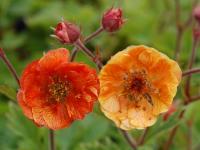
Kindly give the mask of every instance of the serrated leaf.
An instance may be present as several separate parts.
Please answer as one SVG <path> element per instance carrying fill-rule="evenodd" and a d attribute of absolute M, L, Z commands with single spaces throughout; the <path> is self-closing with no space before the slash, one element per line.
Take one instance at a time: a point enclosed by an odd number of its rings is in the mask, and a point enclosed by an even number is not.
<path fill-rule="evenodd" d="M 7 85 L 0 85 L 0 93 L 6 96 L 10 99 L 14 101 L 16 101 L 16 91 L 14 89 Z"/>

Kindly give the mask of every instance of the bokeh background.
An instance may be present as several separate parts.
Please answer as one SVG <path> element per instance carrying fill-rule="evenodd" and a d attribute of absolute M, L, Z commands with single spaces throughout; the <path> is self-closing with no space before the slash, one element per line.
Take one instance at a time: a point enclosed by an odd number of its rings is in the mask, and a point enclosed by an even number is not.
<path fill-rule="evenodd" d="M 81 26 L 83 35 L 87 35 L 94 31 L 99 27 L 102 14 L 106 10 L 112 6 L 121 6 L 127 21 L 120 31 L 112 34 L 104 33 L 86 45 L 92 50 L 99 49 L 101 53 L 104 63 L 116 52 L 125 48 L 130 45 L 144 44 L 158 49 L 168 55 L 169 57 L 174 58 L 174 52 L 176 40 L 176 36 L 175 5 L 174 0 L 120 0 L 116 1 L 100 0 L 0 0 L 0 47 L 3 47 L 9 58 L 20 75 L 24 67 L 32 61 L 41 57 L 45 51 L 60 47 L 65 47 L 71 50 L 72 46 L 64 46 L 48 36 L 53 33 L 49 26 L 55 26 L 58 21 L 63 18 L 74 22 Z M 45 128 L 38 128 L 22 114 L 21 109 L 15 104 L 16 98 L 17 85 L 4 64 L 0 60 L 0 150 L 48 150 L 48 130 Z M 68 128 L 56 132 L 56 145 L 58 150 L 130 150 L 130 147 L 113 123 L 104 117 L 100 110 L 97 102 L 93 113 L 89 114 L 84 120 L 75 122 Z M 200 150 L 200 102 L 196 102 L 186 107 L 187 111 L 185 117 L 180 121 L 177 116 L 179 111 L 184 108 L 180 108 L 164 123 L 161 115 L 154 126 L 150 128 L 144 145 L 139 148 L 141 150 L 159 150 L 163 149 L 168 138 L 169 132 L 178 123 L 180 127 L 171 147 L 172 150 L 186 150 L 188 143 L 188 134 L 191 134 L 190 138 L 192 141 L 192 149 Z M 192 27 L 188 27 L 184 34 L 179 63 L 183 71 L 187 66 L 188 60 L 192 45 Z M 192 0 L 181 0 L 181 18 L 184 22 L 192 12 Z M 200 92 L 200 75 L 194 75 L 192 79 L 192 93 L 196 93 Z M 80 52 L 76 60 L 89 64 L 94 67 L 88 58 Z M 180 101 L 184 98 L 183 89 L 184 79 L 177 93 L 176 99 Z M 130 132 L 136 139 L 143 132 L 140 130 L 133 130 Z M 194 67 L 200 66 L 200 53 L 198 48 L 197 56 Z"/>

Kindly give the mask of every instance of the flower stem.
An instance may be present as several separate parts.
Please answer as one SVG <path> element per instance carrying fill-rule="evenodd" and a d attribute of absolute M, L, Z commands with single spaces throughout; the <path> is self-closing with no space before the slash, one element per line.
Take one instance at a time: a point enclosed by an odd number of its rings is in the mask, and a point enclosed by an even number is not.
<path fill-rule="evenodd" d="M 189 103 L 188 101 L 184 101 L 186 102 L 183 104 L 188 105 L 192 103 L 200 100 L 200 95 L 198 95 L 196 96 L 191 97 Z"/>
<path fill-rule="evenodd" d="M 196 56 L 196 51 L 198 44 L 198 38 L 194 37 L 194 39 L 192 49 L 191 56 L 188 63 L 188 69 L 192 69 L 193 64 Z M 191 77 L 191 73 L 186 79 L 185 91 L 186 99 L 187 97 L 186 101 L 189 101 L 191 96 L 190 93 L 190 89 Z"/>
<path fill-rule="evenodd" d="M 146 128 L 145 130 L 144 128 L 144 131 L 139 140 L 138 145 L 143 145 L 145 140 L 146 134 L 147 136 L 148 130 L 150 128 Z"/>
<path fill-rule="evenodd" d="M 200 73 L 200 68 L 192 68 L 194 69 L 190 69 L 184 72 L 183 71 L 182 77 L 191 76 L 191 75 L 196 73 Z"/>
<path fill-rule="evenodd" d="M 97 36 L 103 31 L 104 31 L 103 27 L 102 26 L 100 27 L 94 32 L 85 38 L 83 42 L 84 44 L 88 42 Z M 74 60 L 79 49 L 80 48 L 74 47 L 73 51 L 72 49 L 71 57 L 71 61 L 73 61 Z"/>
<path fill-rule="evenodd" d="M 49 150 L 55 150 L 55 145 L 54 132 L 53 130 L 49 129 Z"/>
<path fill-rule="evenodd" d="M 135 140 L 129 135 L 131 134 L 128 134 L 128 132 L 121 129 L 120 128 L 121 133 L 122 133 L 129 144 L 132 148 L 133 150 L 137 150 L 137 144 Z"/>
<path fill-rule="evenodd" d="M 176 41 L 175 56 L 175 60 L 177 60 L 178 62 L 180 55 L 182 42 L 183 38 L 183 34 L 184 34 L 186 29 L 192 24 L 193 14 L 193 9 L 196 5 L 198 1 L 196 0 L 194 0 L 192 6 L 192 10 L 186 21 L 182 23 L 181 20 L 181 11 L 182 13 L 181 9 L 180 0 L 175 0 L 175 9 L 176 25 L 177 34 L 176 37 Z"/>
<path fill-rule="evenodd" d="M 1 47 L 0 49 L 0 58 L 2 58 L 3 62 L 4 62 L 11 73 L 16 81 L 19 87 L 20 87 L 20 82 L 18 77 L 16 71 L 11 63 L 7 57 L 5 53 Z"/>
<path fill-rule="evenodd" d="M 92 61 L 96 63 L 99 70 L 101 69 L 103 65 L 99 59 L 97 58 L 99 57 L 97 57 L 86 47 L 85 46 L 81 41 L 82 40 L 77 40 L 77 42 L 75 44 L 76 47 L 83 50 L 86 54 L 86 55 L 90 57 Z"/>
<path fill-rule="evenodd" d="M 169 135 L 168 141 L 166 143 L 164 147 L 164 150 L 169 150 L 171 145 L 173 142 L 173 140 L 175 136 L 179 126 L 177 124 L 171 131 Z M 181 113 L 180 113 L 178 118 L 181 119 L 182 119 L 185 113 L 185 110 L 182 110 Z"/>

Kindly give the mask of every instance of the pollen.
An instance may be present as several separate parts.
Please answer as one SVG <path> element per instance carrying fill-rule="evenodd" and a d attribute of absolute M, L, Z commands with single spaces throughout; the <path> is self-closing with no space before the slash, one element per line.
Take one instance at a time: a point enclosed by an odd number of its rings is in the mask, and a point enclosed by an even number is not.
<path fill-rule="evenodd" d="M 58 77 L 54 77 L 53 79 L 52 77 L 52 81 L 51 84 L 48 85 L 48 89 L 50 97 L 49 99 L 52 101 L 56 102 L 60 102 L 64 101 L 69 92 L 71 88 L 70 89 L 70 85 L 69 81 L 63 81 L 59 78 Z"/>
<path fill-rule="evenodd" d="M 125 75 L 123 85 L 124 89 L 123 94 L 124 92 L 124 96 L 129 97 L 127 98 L 131 101 L 137 102 L 143 98 L 149 103 L 152 105 L 153 105 L 153 103 L 152 99 L 150 95 L 151 93 L 156 91 L 151 84 L 151 83 L 147 78 L 147 74 L 145 70 L 141 69 L 142 70 L 138 70 L 130 72 L 126 74 Z"/>

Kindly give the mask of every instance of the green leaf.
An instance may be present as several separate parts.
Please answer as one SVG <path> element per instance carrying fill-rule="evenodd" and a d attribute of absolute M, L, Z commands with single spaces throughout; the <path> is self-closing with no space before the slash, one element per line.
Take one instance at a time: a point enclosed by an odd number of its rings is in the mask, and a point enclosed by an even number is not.
<path fill-rule="evenodd" d="M 88 115 L 84 120 L 74 122 L 70 127 L 63 130 L 57 132 L 57 138 L 60 144 L 60 146 L 59 144 L 61 150 L 71 149 L 72 150 L 77 149 L 80 145 L 88 143 L 94 142 L 102 138 L 104 138 L 109 129 L 109 125 L 107 121 L 102 116 L 96 115 L 92 113 L 93 114 Z"/>
<path fill-rule="evenodd" d="M 14 101 L 16 101 L 16 91 L 12 88 L 7 85 L 0 85 L 0 93 L 6 96 L 10 99 Z"/>
<path fill-rule="evenodd" d="M 17 145 L 19 148 L 19 150 L 46 150 L 48 146 L 48 135 L 47 133 L 48 129 L 44 128 L 40 128 L 38 127 L 31 121 L 24 116 L 21 110 L 17 105 L 10 102 L 9 105 L 9 111 L 7 115 L 7 121 L 9 130 L 13 132 L 11 133 L 16 136 L 19 140 L 17 143 Z"/>
<path fill-rule="evenodd" d="M 179 111 L 175 112 L 170 118 L 169 117 L 167 121 L 163 121 L 161 116 L 160 118 L 159 118 L 156 124 L 152 127 L 150 129 L 147 135 L 146 140 L 147 141 L 151 139 L 151 138 L 159 135 L 170 129 L 180 123 L 180 119 L 177 119 L 180 112 L 181 111 Z"/>

